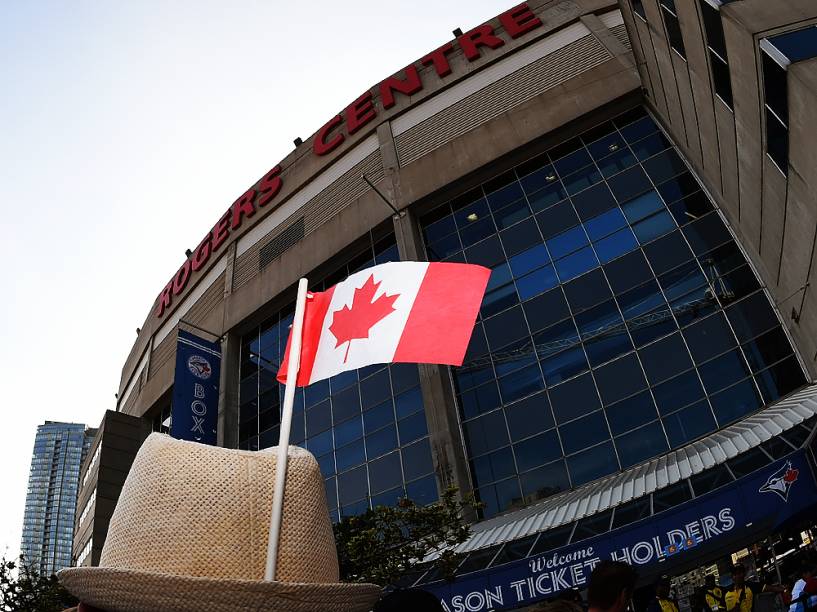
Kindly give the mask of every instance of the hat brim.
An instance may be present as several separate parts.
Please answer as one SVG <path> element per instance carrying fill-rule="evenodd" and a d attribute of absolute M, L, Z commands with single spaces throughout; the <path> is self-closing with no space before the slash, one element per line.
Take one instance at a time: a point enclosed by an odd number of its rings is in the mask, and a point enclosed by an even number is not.
<path fill-rule="evenodd" d="M 346 583 L 288 583 L 178 576 L 169 574 L 100 567 L 67 568 L 58 573 L 59 580 L 65 588 L 84 603 L 111 612 L 222 612 L 226 610 L 262 612 L 369 612 L 382 593 L 379 586 L 372 584 Z"/>

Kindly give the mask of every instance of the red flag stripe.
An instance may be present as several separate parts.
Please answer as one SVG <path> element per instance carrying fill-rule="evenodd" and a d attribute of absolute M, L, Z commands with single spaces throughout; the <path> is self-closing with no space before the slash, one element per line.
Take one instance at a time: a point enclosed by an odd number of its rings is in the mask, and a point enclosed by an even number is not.
<path fill-rule="evenodd" d="M 461 366 L 491 271 L 481 266 L 445 263 L 430 263 L 426 272 L 394 355 L 393 362 L 429 362 Z"/>
<path fill-rule="evenodd" d="M 304 317 L 301 354 L 301 361 L 297 381 L 297 386 L 305 386 L 309 383 L 325 318 L 331 302 L 334 289 L 333 287 L 324 292 L 317 292 L 311 293 L 307 300 Z M 292 335 L 290 331 L 284 356 L 277 377 L 278 381 L 285 385 Z"/>

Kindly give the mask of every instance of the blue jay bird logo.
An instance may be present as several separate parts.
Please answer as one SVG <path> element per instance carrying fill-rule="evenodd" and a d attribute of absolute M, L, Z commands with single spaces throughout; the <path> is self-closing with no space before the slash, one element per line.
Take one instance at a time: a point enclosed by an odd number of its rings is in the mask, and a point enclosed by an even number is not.
<path fill-rule="evenodd" d="M 787 502 L 790 491 L 793 485 L 797 480 L 799 475 L 799 470 L 792 467 L 791 461 L 787 461 L 781 468 L 769 476 L 766 482 L 759 488 L 759 492 L 763 493 L 770 492 L 777 494 L 783 501 Z"/>
<path fill-rule="evenodd" d="M 211 376 L 212 370 L 208 361 L 204 358 L 198 355 L 193 355 L 188 359 L 187 366 L 191 373 L 198 378 L 206 380 Z"/>

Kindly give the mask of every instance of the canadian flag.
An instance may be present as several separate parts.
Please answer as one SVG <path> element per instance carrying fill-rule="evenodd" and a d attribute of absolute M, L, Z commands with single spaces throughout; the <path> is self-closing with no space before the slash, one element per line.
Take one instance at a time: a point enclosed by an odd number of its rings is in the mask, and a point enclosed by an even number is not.
<path fill-rule="evenodd" d="M 304 314 L 301 355 L 297 385 L 305 386 L 339 373 L 377 363 L 406 362 L 461 365 L 491 270 L 480 266 L 452 263 L 392 262 L 372 267 L 354 274 L 325 292 L 308 293 Z M 280 382 L 286 383 L 291 340 L 291 334 L 277 377 Z"/>

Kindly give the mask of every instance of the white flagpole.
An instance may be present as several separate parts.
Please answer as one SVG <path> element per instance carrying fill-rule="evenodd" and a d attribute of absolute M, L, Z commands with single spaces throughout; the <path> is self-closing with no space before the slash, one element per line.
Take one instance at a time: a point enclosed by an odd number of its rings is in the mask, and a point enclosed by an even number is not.
<path fill-rule="evenodd" d="M 296 305 L 291 334 L 291 339 L 284 398 L 282 409 L 279 442 L 277 451 L 276 478 L 269 534 L 265 575 L 265 581 L 271 581 L 275 579 L 279 539 L 282 517 L 287 466 L 288 452 L 295 390 L 300 362 L 303 323 L 307 290 L 307 279 L 301 277 L 298 286 Z"/>

